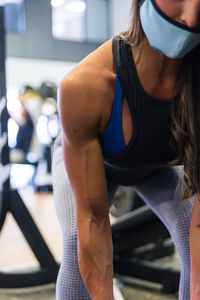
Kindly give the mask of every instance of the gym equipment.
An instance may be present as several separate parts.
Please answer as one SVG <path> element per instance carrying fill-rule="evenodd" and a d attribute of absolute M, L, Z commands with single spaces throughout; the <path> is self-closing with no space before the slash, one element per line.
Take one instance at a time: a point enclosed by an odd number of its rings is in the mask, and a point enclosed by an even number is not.
<path fill-rule="evenodd" d="M 10 185 L 9 171 L 10 167 L 9 160 L 9 150 L 7 136 L 7 124 L 9 116 L 7 111 L 5 97 L 6 93 L 5 70 L 5 43 L 4 20 L 4 14 L 3 7 L 0 6 L 0 66 L 0 110 L 1 115 L 0 140 L 0 157 L 2 165 L 0 169 L 1 174 L 0 181 L 2 187 L 0 191 L 0 232 L 5 222 L 7 213 L 10 212 L 13 216 L 30 246 L 40 265 L 40 269 L 29 273 L 9 273 L 0 272 L 0 288 L 14 288 L 34 286 L 55 282 L 56 280 L 59 267 L 47 246 L 41 234 L 37 228 L 31 216 L 17 190 L 11 190 Z"/>
<path fill-rule="evenodd" d="M 40 95 L 43 99 L 43 104 L 41 110 L 42 114 L 39 118 L 37 124 L 37 134 L 41 144 L 43 145 L 43 159 L 41 159 L 42 164 L 45 169 L 41 175 L 42 176 L 36 176 L 34 180 L 35 182 L 35 190 L 40 191 L 52 191 L 51 165 L 52 155 L 52 146 L 57 136 L 60 129 L 60 122 L 58 116 L 57 105 L 56 100 L 57 88 L 54 83 L 48 82 L 43 82 L 39 90 Z"/>

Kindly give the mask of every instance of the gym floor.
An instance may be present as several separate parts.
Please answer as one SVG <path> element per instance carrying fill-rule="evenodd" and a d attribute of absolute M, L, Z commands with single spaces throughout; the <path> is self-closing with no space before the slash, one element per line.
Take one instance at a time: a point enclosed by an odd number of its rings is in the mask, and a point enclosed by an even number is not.
<path fill-rule="evenodd" d="M 60 229 L 54 207 L 53 194 L 51 193 L 37 193 L 29 186 L 24 187 L 21 182 L 19 192 L 40 231 L 57 262 L 60 262 L 62 253 L 62 241 Z M 8 214 L 0 236 L 0 247 L 1 251 L 0 260 L 0 269 L 4 271 L 28 270 L 33 269 L 38 267 L 38 264 L 34 256 L 20 230 L 13 219 L 12 215 Z M 123 282 L 120 287 L 125 300 L 152 300 L 150 299 L 159 300 L 178 299 L 178 295 L 166 295 L 161 290 L 161 286 L 139 280 L 128 278 L 119 278 L 120 282 Z M 31 288 L 21 289 L 0 289 L 0 300 L 7 300 L 55 300 L 55 284 L 48 285 Z M 162 259 L 159 263 L 176 268 L 180 268 L 180 261 L 176 252 L 173 257 Z"/>

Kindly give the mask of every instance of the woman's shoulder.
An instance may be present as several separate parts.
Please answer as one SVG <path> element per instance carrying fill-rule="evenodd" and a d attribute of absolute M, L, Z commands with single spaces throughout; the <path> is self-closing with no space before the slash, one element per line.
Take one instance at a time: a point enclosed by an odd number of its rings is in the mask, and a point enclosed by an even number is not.
<path fill-rule="evenodd" d="M 100 128 L 104 119 L 109 113 L 112 106 L 113 96 L 114 98 L 115 81 L 116 75 L 114 69 L 112 53 L 112 40 L 109 40 L 85 58 L 62 79 L 59 88 L 59 106 L 66 111 L 73 108 L 76 114 L 82 114 L 83 109 L 93 114 L 95 119 L 102 120 L 98 123 Z"/>
<path fill-rule="evenodd" d="M 101 46 L 91 53 L 75 66 L 62 80 L 60 84 L 61 89 L 66 87 L 64 86 L 69 86 L 73 89 L 80 89 L 80 91 L 87 91 L 91 93 L 95 92 L 95 93 L 99 92 L 101 93 L 103 89 L 108 89 L 111 83 L 111 86 L 115 78 L 115 74 L 113 61 L 112 50 L 112 40 L 110 40 L 101 45 Z"/>

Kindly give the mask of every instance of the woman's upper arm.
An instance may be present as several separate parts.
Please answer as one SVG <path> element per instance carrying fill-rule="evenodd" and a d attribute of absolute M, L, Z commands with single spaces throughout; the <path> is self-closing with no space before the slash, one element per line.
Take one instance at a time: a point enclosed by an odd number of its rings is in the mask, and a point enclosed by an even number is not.
<path fill-rule="evenodd" d="M 94 95 L 87 90 L 84 85 L 68 79 L 61 83 L 59 91 L 59 109 L 63 131 L 63 151 L 65 164 L 68 175 L 76 201 L 76 206 L 79 219 L 89 214 L 95 215 L 98 218 L 106 217 L 108 213 L 108 209 L 107 188 L 103 158 L 98 136 L 98 132 L 100 119 L 100 112 L 95 102 Z"/>

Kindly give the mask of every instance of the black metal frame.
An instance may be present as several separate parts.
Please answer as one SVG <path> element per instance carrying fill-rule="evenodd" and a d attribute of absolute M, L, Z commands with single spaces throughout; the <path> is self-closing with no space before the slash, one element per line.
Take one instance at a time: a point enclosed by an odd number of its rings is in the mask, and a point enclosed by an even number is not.
<path fill-rule="evenodd" d="M 10 191 L 6 198 L 3 199 L 3 203 L 0 228 L 1 231 L 7 212 L 11 213 L 16 221 L 32 250 L 40 265 L 40 269 L 39 270 L 23 273 L 7 273 L 0 272 L 0 288 L 18 288 L 34 286 L 41 285 L 57 281 L 56 280 L 59 266 L 55 260 L 37 227 L 34 222 L 29 212 L 21 198 L 18 192 L 16 190 Z"/>

